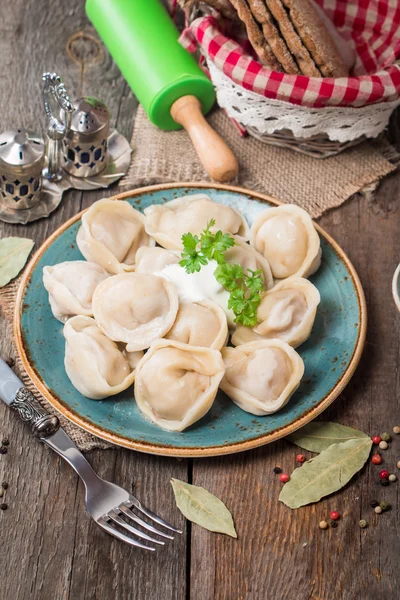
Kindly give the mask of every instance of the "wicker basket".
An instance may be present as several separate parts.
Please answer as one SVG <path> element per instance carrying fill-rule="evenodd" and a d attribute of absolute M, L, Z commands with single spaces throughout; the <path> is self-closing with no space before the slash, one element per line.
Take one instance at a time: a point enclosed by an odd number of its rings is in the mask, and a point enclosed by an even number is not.
<path fill-rule="evenodd" d="M 349 32 L 357 55 L 353 76 L 348 78 L 334 79 L 319 79 L 273 72 L 262 66 L 249 54 L 248 45 L 241 40 L 228 37 L 216 15 L 211 14 L 195 19 L 183 33 L 181 43 L 192 52 L 199 48 L 216 89 L 218 104 L 250 134 L 265 143 L 287 148 L 318 158 L 333 156 L 369 138 L 377 138 L 387 127 L 392 112 L 400 104 L 400 5 L 388 4 L 386 15 L 382 15 L 379 0 L 370 0 L 366 11 L 365 0 L 355 0 L 345 3 L 334 0 L 316 0 L 333 19 L 338 9 L 345 11 L 344 18 L 347 31 L 350 23 L 357 22 L 357 31 Z M 399 27 L 395 28 L 393 23 L 399 23 Z"/>
<path fill-rule="evenodd" d="M 366 136 L 361 136 L 354 140 L 346 142 L 331 141 L 326 134 L 315 135 L 309 138 L 297 138 L 290 130 L 284 130 L 271 134 L 260 134 L 258 130 L 249 126 L 247 131 L 251 136 L 266 144 L 289 149 L 314 158 L 327 158 L 336 155 L 349 148 L 357 145 L 366 139 Z"/>
<path fill-rule="evenodd" d="M 216 88 L 218 103 L 226 112 L 232 118 L 252 136 L 264 143 L 290 149 L 315 158 L 325 158 L 333 156 L 370 138 L 377 138 L 386 128 L 393 110 L 400 105 L 400 98 L 390 102 L 384 102 L 357 108 L 347 107 L 334 107 L 312 108 L 294 105 L 281 101 L 266 98 L 240 87 L 225 75 L 208 59 L 207 64 L 210 76 Z"/>

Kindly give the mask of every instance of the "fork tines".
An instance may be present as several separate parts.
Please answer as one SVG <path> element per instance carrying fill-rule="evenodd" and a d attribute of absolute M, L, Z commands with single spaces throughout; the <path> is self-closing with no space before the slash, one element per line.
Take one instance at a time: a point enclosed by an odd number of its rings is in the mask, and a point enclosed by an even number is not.
<path fill-rule="evenodd" d="M 141 512 L 149 519 L 170 531 L 177 533 L 182 533 L 182 531 L 175 528 L 148 509 L 140 502 L 135 498 L 131 497 L 130 502 L 124 502 L 104 515 L 96 522 L 107 532 L 120 540 L 137 547 L 152 551 L 157 548 L 143 543 L 134 537 L 162 546 L 166 544 L 164 541 L 151 536 L 143 530 L 144 529 L 156 535 L 169 540 L 174 540 L 173 536 L 155 527 L 143 519 L 130 509 L 134 508 Z M 139 525 L 142 529 L 133 526 L 130 522 Z"/>

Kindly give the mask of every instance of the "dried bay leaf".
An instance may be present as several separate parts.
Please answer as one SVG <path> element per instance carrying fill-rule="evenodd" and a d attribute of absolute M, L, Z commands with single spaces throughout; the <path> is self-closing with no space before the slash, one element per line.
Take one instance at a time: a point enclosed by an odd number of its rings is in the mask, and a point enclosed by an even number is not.
<path fill-rule="evenodd" d="M 192 485 L 177 479 L 170 479 L 173 489 L 177 506 L 186 518 L 191 521 L 210 531 L 222 533 L 232 537 L 237 538 L 232 516 L 230 512 L 222 501 L 202 487 Z"/>
<path fill-rule="evenodd" d="M 24 266 L 33 247 L 35 241 L 25 238 L 10 237 L 6 238 L 0 239 L 0 287 L 4 287 L 8 283 L 17 276 Z"/>
<path fill-rule="evenodd" d="M 285 484 L 278 499 L 289 507 L 294 509 L 318 501 L 322 498 L 344 487 L 350 480 L 363 466 L 368 458 L 372 445 L 372 440 L 367 437 L 352 439 L 338 444 L 334 444 L 309 461 L 305 462 L 302 467 L 294 471 L 289 482 Z"/>
<path fill-rule="evenodd" d="M 363 432 L 334 422 L 312 422 L 303 427 L 286 438 L 291 442 L 304 449 L 313 452 L 319 453 L 326 449 L 333 444 L 341 443 L 353 439 L 369 439 L 369 436 Z"/>

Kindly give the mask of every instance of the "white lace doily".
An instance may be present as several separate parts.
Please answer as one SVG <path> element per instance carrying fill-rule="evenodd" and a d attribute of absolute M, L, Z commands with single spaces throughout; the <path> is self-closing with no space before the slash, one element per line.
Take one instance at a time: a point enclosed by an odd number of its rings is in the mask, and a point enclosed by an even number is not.
<path fill-rule="evenodd" d="M 277 100 L 269 99 L 249 91 L 236 84 L 217 68 L 211 60 L 207 57 L 207 63 L 212 80 L 216 88 L 218 104 L 225 109 L 228 115 L 244 126 L 254 128 L 261 134 L 272 134 L 277 131 L 284 130 L 290 130 L 296 138 L 309 138 L 319 134 L 327 134 L 331 141 L 346 142 L 355 140 L 363 135 L 367 137 L 376 137 L 383 131 L 388 124 L 391 113 L 400 104 L 400 100 L 371 105 L 358 108 L 334 107 L 326 107 L 318 109 L 304 107 Z"/>

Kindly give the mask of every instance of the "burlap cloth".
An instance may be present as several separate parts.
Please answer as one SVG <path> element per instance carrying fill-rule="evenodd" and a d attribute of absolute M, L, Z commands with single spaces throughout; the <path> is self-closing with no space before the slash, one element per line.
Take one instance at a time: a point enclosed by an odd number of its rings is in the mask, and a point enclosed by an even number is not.
<path fill-rule="evenodd" d="M 62 426 L 66 432 L 81 450 L 85 451 L 97 448 L 105 449 L 116 447 L 88 433 L 72 423 L 65 418 L 48 403 L 38 391 L 27 375 L 15 348 L 15 342 L 13 339 L 13 351 L 11 357 L 2 356 L 3 359 L 11 358 L 15 361 L 14 370 L 19 376 L 25 385 L 36 397 L 45 409 L 52 414 L 57 414 L 60 420 Z M 13 317 L 16 297 L 21 277 L 19 277 L 4 288 L 0 289 L 0 308 L 3 312 L 5 317 L 9 323 L 10 331 Z"/>
<path fill-rule="evenodd" d="M 298 204 L 308 210 L 313 218 L 318 218 L 327 210 L 339 206 L 353 195 L 365 189 L 371 190 L 381 178 L 395 170 L 399 156 L 386 139 L 365 142 L 334 157 L 323 159 L 317 159 L 282 148 L 267 145 L 251 137 L 241 137 L 233 124 L 221 109 L 217 109 L 207 118 L 214 129 L 222 135 L 238 158 L 240 166 L 239 178 L 234 184 L 267 194 L 283 201 Z M 211 181 L 201 165 L 185 131 L 168 132 L 160 130 L 150 123 L 141 107 L 139 107 L 132 138 L 133 155 L 131 167 L 121 185 L 130 188 L 159 183 L 186 181 Z"/>
<path fill-rule="evenodd" d="M 222 110 L 217 110 L 208 118 L 212 125 L 228 143 L 240 161 L 240 172 L 237 184 L 247 188 L 265 193 L 287 202 L 296 203 L 308 210 L 315 219 L 320 216 L 328 209 L 339 206 L 354 194 L 372 190 L 380 179 L 394 170 L 399 157 L 391 145 L 384 139 L 364 143 L 333 158 L 318 160 L 284 149 L 266 145 L 250 137 L 242 138 Z M 157 129 L 149 121 L 140 107 L 135 122 L 132 144 L 134 150 L 131 168 L 121 184 L 127 188 L 166 182 L 191 181 L 206 181 L 210 179 L 202 168 L 185 131 L 165 132 Z M 81 450 L 113 448 L 113 446 L 89 434 L 73 424 L 57 413 L 63 427 Z M 11 323 L 19 278 L 0 291 L 0 305 L 6 317 Z M 56 412 L 38 392 L 25 373 L 20 360 L 14 349 L 15 369 L 28 389 L 35 393 L 42 405 L 52 413 Z"/>

